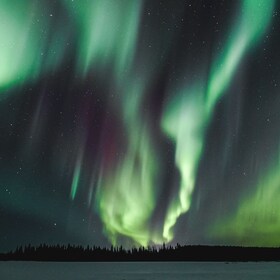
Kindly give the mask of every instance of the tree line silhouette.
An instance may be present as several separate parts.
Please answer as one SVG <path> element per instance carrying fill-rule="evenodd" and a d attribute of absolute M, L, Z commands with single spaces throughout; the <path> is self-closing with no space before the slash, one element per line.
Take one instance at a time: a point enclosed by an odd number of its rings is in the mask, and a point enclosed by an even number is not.
<path fill-rule="evenodd" d="M 116 247 L 111 246 L 110 248 L 93 246 L 94 247 L 87 246 L 87 247 L 71 245 L 49 245 L 44 244 L 35 247 L 30 245 L 17 247 L 14 251 L 0 254 L 0 260 L 33 261 L 111 261 L 109 262 L 118 261 L 233 261 L 280 261 L 280 248 L 243 247 L 227 246 L 183 246 L 178 244 L 174 247 L 163 244 L 161 247 L 152 247 L 150 246 L 146 248 L 142 247 L 137 248 L 125 249 L 122 246 Z"/>

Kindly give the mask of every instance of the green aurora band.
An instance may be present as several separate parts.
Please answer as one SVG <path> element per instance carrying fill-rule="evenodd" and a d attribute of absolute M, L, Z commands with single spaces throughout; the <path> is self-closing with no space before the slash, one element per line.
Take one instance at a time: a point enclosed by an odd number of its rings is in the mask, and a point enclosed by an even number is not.
<path fill-rule="evenodd" d="M 129 244 L 146 246 L 151 243 L 162 243 L 161 237 L 155 232 L 151 231 L 149 223 L 156 204 L 157 192 L 157 182 L 160 166 L 156 146 L 152 141 L 149 123 L 141 113 L 142 104 L 144 95 L 147 91 L 146 87 L 150 84 L 147 72 L 132 75 L 128 82 L 123 85 L 120 101 L 122 105 L 119 112 L 122 117 L 123 124 L 125 129 L 125 134 L 127 138 L 127 146 L 114 167 L 106 175 L 101 170 L 99 178 L 96 200 L 97 209 L 105 226 L 105 232 L 114 246 L 115 244 L 122 243 L 120 237 L 125 237 L 129 239 Z"/>
<path fill-rule="evenodd" d="M 214 62 L 212 66 L 206 87 L 201 86 L 203 83 L 190 89 L 184 87 L 166 107 L 162 120 L 162 127 L 164 131 L 176 144 L 176 152 L 175 161 L 181 175 L 181 182 L 179 196 L 174 199 L 170 206 L 165 220 L 163 232 L 163 238 L 168 241 L 173 240 L 173 228 L 178 218 L 189 210 L 191 203 L 191 199 L 196 180 L 196 175 L 199 163 L 203 150 L 205 139 L 205 134 L 217 102 L 225 93 L 244 56 L 249 49 L 255 46 L 257 42 L 261 39 L 271 19 L 274 5 L 274 0 L 243 0 L 239 20 L 235 24 L 223 51 Z"/>
<path fill-rule="evenodd" d="M 268 246 L 275 247 L 279 246 L 280 224 L 280 211 L 279 207 L 280 193 L 280 159 L 277 160 L 279 161 L 270 168 L 266 175 L 259 178 L 256 184 L 256 188 L 241 199 L 241 201 L 238 205 L 238 209 L 231 215 L 225 218 L 220 219 L 214 223 L 209 229 L 209 233 L 213 239 L 220 240 L 226 240 L 233 244 L 237 244 L 245 246 Z"/>
<path fill-rule="evenodd" d="M 87 1 L 83 0 L 77 1 L 64 0 L 66 5 L 76 20 L 79 28 L 78 58 L 78 74 L 82 73 L 85 75 L 92 69 L 99 71 L 104 70 L 108 72 L 108 67 L 113 70 L 116 81 L 124 79 L 134 56 L 135 46 L 138 33 L 138 28 L 141 11 L 142 1 L 118 0 L 103 0 Z"/>
<path fill-rule="evenodd" d="M 39 2 L 27 0 L 25 1 L 5 0 L 1 0 L 0 5 L 0 31 L 1 37 L 0 52 L 1 56 L 0 69 L 0 89 L 6 89 L 36 79 L 42 73 L 56 68 L 60 63 L 64 55 L 64 45 L 63 41 L 67 33 L 62 27 L 58 27 L 54 34 L 51 33 L 50 27 L 50 23 L 52 19 L 50 11 L 47 17 L 42 17 L 41 20 L 36 20 L 38 15 L 48 13 L 48 7 L 42 7 Z"/>
<path fill-rule="evenodd" d="M 147 131 L 139 126 L 133 134 L 129 134 L 128 145 L 124 157 L 114 170 L 105 176 L 101 173 L 100 180 L 97 192 L 96 203 L 105 226 L 105 230 L 112 243 L 116 245 L 120 236 L 124 236 L 132 239 L 134 244 L 140 244 L 144 246 L 148 245 L 152 238 L 149 229 L 148 222 L 154 209 L 155 203 L 155 194 L 154 187 L 155 183 L 156 165 L 154 152 L 147 136 Z"/>
<path fill-rule="evenodd" d="M 147 246 L 150 242 L 159 243 L 173 240 L 173 228 L 179 216 L 187 212 L 190 206 L 192 193 L 195 185 L 197 168 L 203 151 L 205 134 L 216 104 L 226 91 L 239 65 L 247 50 L 255 45 L 265 32 L 271 18 L 274 1 L 255 0 L 244 0 L 241 7 L 242 12 L 221 55 L 214 61 L 206 88 L 203 83 L 190 89 L 182 88 L 176 97 L 167 104 L 162 120 L 162 127 L 165 134 L 176 142 L 176 164 L 181 174 L 181 181 L 179 197 L 174 199 L 170 205 L 164 224 L 162 237 L 149 231 L 149 222 L 156 203 L 156 181 L 158 170 L 155 149 L 151 142 L 149 130 L 144 120 L 140 121 L 141 100 L 147 84 L 144 74 L 140 75 L 143 81 L 136 81 L 129 70 L 132 64 L 134 54 L 141 7 L 135 2 L 120 2 L 108 11 L 108 5 L 113 5 L 111 0 L 91 2 L 90 8 L 83 5 L 79 6 L 76 16 L 81 29 L 80 53 L 78 57 L 78 70 L 84 75 L 93 68 L 100 72 L 113 64 L 115 84 L 122 93 L 120 95 L 121 113 L 126 131 L 128 145 L 123 157 L 119 160 L 114 169 L 107 174 L 100 170 L 95 206 L 104 224 L 106 234 L 113 244 L 117 244 L 119 237 L 124 236 L 130 238 L 137 244 Z M 74 173 L 71 196 L 73 200 L 77 191 L 78 179 L 80 175 L 80 167 Z M 70 8 L 80 4 L 66 1 Z M 123 35 L 120 39 L 116 30 L 121 30 Z M 127 16 L 123 17 L 121 12 L 124 8 Z M 126 73 L 126 82 L 122 79 Z"/>
<path fill-rule="evenodd" d="M 161 165 L 156 143 L 154 143 L 148 117 L 143 116 L 144 98 L 149 91 L 150 84 L 161 67 L 156 54 L 150 61 L 151 54 L 144 50 L 142 66 L 136 58 L 136 49 L 139 37 L 140 22 L 143 1 L 121 0 L 112 0 L 78 1 L 64 0 L 60 1 L 70 14 L 75 28 L 71 30 L 63 24 L 56 24 L 56 31 L 51 29 L 53 16 L 49 6 L 38 1 L 0 0 L 0 32 L 1 36 L 0 53 L 0 101 L 6 90 L 33 81 L 44 74 L 55 70 L 61 63 L 66 54 L 66 43 L 72 31 L 77 36 L 76 71 L 82 78 L 102 77 L 102 82 L 110 84 L 108 92 L 114 91 L 116 98 L 108 103 L 118 113 L 125 136 L 125 147 L 117 147 L 119 154 L 108 170 L 101 165 L 91 172 L 97 181 L 96 194 L 90 194 L 89 204 L 97 211 L 102 221 L 106 235 L 115 246 L 128 238 L 130 243 L 146 246 L 152 243 L 156 244 L 173 241 L 174 235 L 173 229 L 179 217 L 189 210 L 196 181 L 196 175 L 205 144 L 205 137 L 217 103 L 226 93 L 246 53 L 258 43 L 264 34 L 271 20 L 275 0 L 241 0 L 240 15 L 231 30 L 224 48 L 217 56 L 210 68 L 210 76 L 193 85 L 191 84 L 169 89 L 175 95 L 166 103 L 160 124 L 164 135 L 175 143 L 175 162 L 180 174 L 179 193 L 174 196 L 168 207 L 162 230 L 156 232 L 151 225 L 160 186 Z M 280 230 L 279 212 L 278 208 L 280 175 L 279 164 L 264 179 L 259 181 L 256 194 L 244 200 L 235 214 L 231 219 L 216 223 L 213 232 L 213 237 L 232 238 L 251 246 L 250 240 L 245 240 L 247 232 L 252 230 L 249 222 L 253 216 L 255 227 L 253 245 L 276 245 Z M 82 147 L 77 153 L 74 163 L 70 193 L 70 199 L 75 200 L 82 180 L 86 148 Z M 19 211 L 23 206 L 18 203 L 15 208 Z M 40 14 L 48 15 L 38 20 Z M 47 216 L 46 212 L 42 210 L 42 217 Z M 24 195 L 20 193 L 24 200 L 29 201 Z M 0 199 L 7 209 L 4 199 Z M 36 214 L 34 209 L 30 207 L 30 211 Z"/>
<path fill-rule="evenodd" d="M 104 225 L 105 233 L 113 244 L 117 244 L 119 237 L 124 236 L 130 238 L 134 244 L 148 245 L 152 238 L 149 228 L 149 220 L 153 212 L 156 202 L 155 180 L 157 172 L 156 151 L 151 142 L 149 129 L 145 121 L 141 121 L 141 114 L 140 110 L 143 96 L 146 91 L 146 87 L 148 83 L 147 72 L 136 75 L 134 69 L 130 70 L 134 57 L 142 1 L 125 1 L 99 0 L 90 2 L 89 5 L 82 5 L 83 1 L 79 2 L 65 1 L 65 2 L 76 18 L 81 31 L 81 39 L 79 44 L 78 65 L 78 72 L 84 76 L 92 70 L 104 73 L 108 67 L 113 68 L 113 83 L 119 95 L 116 97 L 120 106 L 118 110 L 122 120 L 127 139 L 127 145 L 123 155 L 110 171 L 106 172 L 101 168 L 99 172 L 96 196 L 94 206 L 99 214 Z M 75 168 L 70 196 L 73 200 L 77 193 L 81 162 Z"/>

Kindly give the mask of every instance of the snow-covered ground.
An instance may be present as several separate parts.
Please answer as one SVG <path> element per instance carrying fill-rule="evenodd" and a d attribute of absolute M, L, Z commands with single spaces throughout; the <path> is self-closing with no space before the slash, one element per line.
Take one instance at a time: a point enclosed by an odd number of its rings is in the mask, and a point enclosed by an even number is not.
<path fill-rule="evenodd" d="M 193 262 L 162 262 L 150 263 L 146 262 L 124 263 L 81 263 L 23 262 L 0 262 L 0 280 L 58 280 L 62 279 L 73 280 L 109 280 L 113 279 L 120 280 L 174 280 L 198 280 L 202 279 L 229 280 L 273 280 L 280 279 L 280 263 L 275 262 L 267 263 L 262 262 L 250 263 L 221 263 L 207 262 L 203 263 Z"/>

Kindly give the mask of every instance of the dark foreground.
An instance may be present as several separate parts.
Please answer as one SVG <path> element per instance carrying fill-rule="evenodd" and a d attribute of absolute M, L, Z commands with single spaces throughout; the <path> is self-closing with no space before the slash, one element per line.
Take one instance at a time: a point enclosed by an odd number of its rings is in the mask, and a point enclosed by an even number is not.
<path fill-rule="evenodd" d="M 174 247 L 165 247 L 164 245 L 160 248 L 151 247 L 145 248 L 134 248 L 126 250 L 121 247 L 113 247 L 109 248 L 73 246 L 71 245 L 66 246 L 62 245 L 51 246 L 47 245 L 41 245 L 37 247 L 30 246 L 20 247 L 12 252 L 4 254 L 0 254 L 0 261 L 10 260 L 25 261 L 58 261 L 62 262 L 73 261 L 77 262 L 98 261 L 98 262 L 119 261 L 177 261 L 217 261 L 224 262 L 271 261 L 280 261 L 280 248 L 264 248 L 244 247 L 222 246 L 184 246 L 178 245 Z"/>
<path fill-rule="evenodd" d="M 0 279 L 17 280 L 27 279 L 30 280 L 58 280 L 62 279 L 73 280 L 110 280 L 114 279 L 119 280 L 184 280 L 188 279 L 195 280 L 206 279 L 225 280 L 270 280 L 280 279 L 280 263 L 274 262 L 235 263 L 195 262 L 135 262 L 131 263 L 123 262 L 106 263 L 102 262 L 88 263 L 40 262 L 0 262 Z"/>

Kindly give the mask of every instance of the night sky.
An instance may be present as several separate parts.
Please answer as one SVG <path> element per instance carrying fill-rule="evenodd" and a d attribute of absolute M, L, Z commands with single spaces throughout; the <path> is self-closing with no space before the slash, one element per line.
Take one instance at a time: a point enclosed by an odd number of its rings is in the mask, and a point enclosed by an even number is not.
<path fill-rule="evenodd" d="M 162 244 L 216 244 L 256 246 L 280 246 L 280 18 L 280 1 L 268 0 L 211 1 L 207 0 L 138 0 L 0 0 L 0 251 L 14 249 L 17 245 L 46 243 L 61 244 L 144 246 Z"/>

